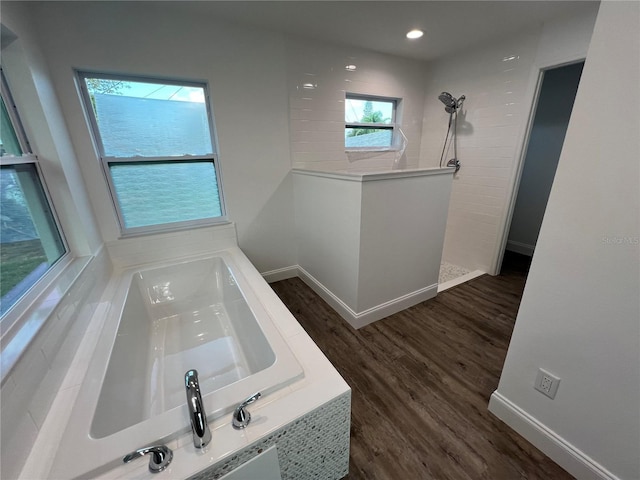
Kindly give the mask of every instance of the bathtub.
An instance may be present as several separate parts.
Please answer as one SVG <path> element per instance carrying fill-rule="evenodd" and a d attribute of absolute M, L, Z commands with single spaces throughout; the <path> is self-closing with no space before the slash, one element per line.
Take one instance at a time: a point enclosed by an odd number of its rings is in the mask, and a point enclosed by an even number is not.
<path fill-rule="evenodd" d="M 238 265 L 246 259 L 237 248 L 206 256 L 201 256 L 148 267 L 127 269 L 113 279 L 110 287 L 113 294 L 105 316 L 101 334 L 57 454 L 52 475 L 66 478 L 92 476 L 120 464 L 124 455 L 141 447 L 156 443 L 167 443 L 190 430 L 183 375 L 190 369 L 198 370 L 204 406 L 210 422 L 231 413 L 242 400 L 258 391 L 267 395 L 302 377 L 304 371 Z"/>

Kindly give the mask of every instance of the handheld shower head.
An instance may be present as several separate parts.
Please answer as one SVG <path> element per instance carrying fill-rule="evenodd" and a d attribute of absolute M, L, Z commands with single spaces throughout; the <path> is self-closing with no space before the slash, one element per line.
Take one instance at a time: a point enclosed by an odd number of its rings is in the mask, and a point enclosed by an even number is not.
<path fill-rule="evenodd" d="M 446 92 L 442 92 L 438 97 L 439 100 L 444 104 L 446 108 L 456 108 L 457 104 L 456 100 L 450 93 Z"/>
<path fill-rule="evenodd" d="M 458 112 L 466 98 L 463 94 L 457 99 L 448 92 L 442 92 L 437 98 L 444 104 L 446 113 L 450 113 L 447 132 L 440 160 L 440 167 L 442 167 L 444 157 L 449 141 L 452 142 L 454 154 L 454 157 L 447 162 L 447 166 L 455 167 L 456 173 L 460 168 L 460 163 L 457 158 L 457 130 Z M 450 133 L 452 133 L 450 140 Z"/>
<path fill-rule="evenodd" d="M 445 106 L 445 111 L 450 114 L 454 113 L 457 109 L 461 107 L 462 104 L 466 97 L 463 95 L 458 99 L 457 99 L 447 92 L 443 92 L 437 97 Z"/>

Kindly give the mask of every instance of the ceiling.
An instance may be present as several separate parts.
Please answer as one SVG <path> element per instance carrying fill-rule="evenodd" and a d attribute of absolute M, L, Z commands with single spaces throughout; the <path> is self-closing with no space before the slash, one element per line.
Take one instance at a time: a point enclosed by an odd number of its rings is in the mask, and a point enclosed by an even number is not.
<path fill-rule="evenodd" d="M 234 23 L 248 25 L 372 50 L 422 60 L 431 60 L 466 49 L 478 44 L 536 27 L 545 21 L 579 14 L 584 11 L 598 9 L 598 1 L 396 1 L 392 0 L 384 1 L 237 1 L 217 1 L 179 2 L 180 8 Z M 421 29 L 426 33 L 421 39 L 410 41 L 405 36 L 406 32 L 415 28 Z"/>

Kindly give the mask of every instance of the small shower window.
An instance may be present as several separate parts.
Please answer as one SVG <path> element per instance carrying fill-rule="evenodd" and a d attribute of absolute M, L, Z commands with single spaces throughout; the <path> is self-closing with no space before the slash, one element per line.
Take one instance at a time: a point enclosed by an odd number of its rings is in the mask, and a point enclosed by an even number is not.
<path fill-rule="evenodd" d="M 392 149 L 396 131 L 396 114 L 398 100 L 382 97 L 365 96 L 352 94 L 347 94 L 345 101 L 345 148 L 349 150 L 363 149 L 370 150 L 381 150 Z"/>
<path fill-rule="evenodd" d="M 123 235 L 171 230 L 226 221 L 214 136 L 214 130 L 206 84 L 196 82 L 161 80 L 153 78 L 79 72 L 78 77 L 83 99 Z"/>

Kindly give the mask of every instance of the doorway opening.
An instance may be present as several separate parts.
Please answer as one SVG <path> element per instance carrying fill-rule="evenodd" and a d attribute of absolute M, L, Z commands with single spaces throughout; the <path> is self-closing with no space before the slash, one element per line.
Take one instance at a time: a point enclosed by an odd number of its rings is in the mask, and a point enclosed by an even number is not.
<path fill-rule="evenodd" d="M 548 69 L 543 71 L 532 124 L 529 133 L 526 151 L 508 232 L 505 250 L 505 260 L 509 259 L 509 263 L 515 262 L 528 270 L 528 266 L 533 255 L 561 152 L 583 67 L 584 61 L 572 64 Z"/>

